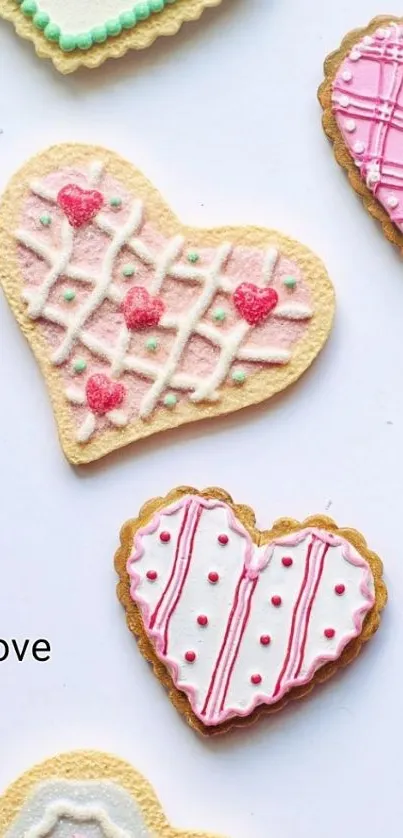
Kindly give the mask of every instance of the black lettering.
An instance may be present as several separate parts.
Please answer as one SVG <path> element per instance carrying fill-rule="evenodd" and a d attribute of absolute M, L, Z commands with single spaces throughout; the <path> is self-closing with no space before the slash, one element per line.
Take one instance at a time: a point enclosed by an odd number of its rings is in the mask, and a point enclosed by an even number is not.
<path fill-rule="evenodd" d="M 23 661 L 27 650 L 29 645 L 29 640 L 27 639 L 25 640 L 21 651 L 20 651 L 18 643 L 15 639 L 11 639 L 11 644 L 15 651 L 18 661 L 21 662 Z"/>
<path fill-rule="evenodd" d="M 50 658 L 51 647 L 49 642 L 44 639 L 37 639 L 33 645 L 32 650 L 33 657 L 36 661 L 41 662 L 47 662 Z M 42 655 L 42 657 L 39 656 Z"/>
<path fill-rule="evenodd" d="M 6 641 L 2 639 L 0 639 L 0 662 L 1 662 L 5 661 L 8 657 L 9 653 L 9 647 Z M 3 647 L 3 651 L 2 653 L 1 646 Z"/>

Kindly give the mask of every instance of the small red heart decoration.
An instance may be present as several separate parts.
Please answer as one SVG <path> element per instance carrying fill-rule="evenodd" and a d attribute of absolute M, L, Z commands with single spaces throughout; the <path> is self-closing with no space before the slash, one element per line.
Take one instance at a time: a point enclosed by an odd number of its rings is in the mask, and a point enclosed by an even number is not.
<path fill-rule="evenodd" d="M 89 378 L 86 384 L 86 395 L 89 408 L 95 413 L 99 415 L 103 415 L 120 406 L 124 399 L 126 392 L 125 387 L 120 383 L 113 381 L 104 374 L 95 374 Z"/>
<path fill-rule="evenodd" d="M 160 298 L 151 296 L 145 288 L 141 286 L 133 286 L 128 292 L 122 304 L 123 315 L 128 329 L 144 329 L 158 325 L 165 309 L 164 303 Z"/>
<path fill-rule="evenodd" d="M 59 191 L 57 198 L 57 204 L 63 211 L 72 227 L 78 228 L 89 222 L 98 214 L 104 203 L 104 197 L 99 191 L 82 189 L 80 186 L 73 184 L 68 184 Z"/>
<path fill-rule="evenodd" d="M 236 289 L 232 297 L 235 307 L 242 318 L 251 326 L 255 326 L 265 320 L 278 303 L 278 294 L 276 290 L 272 288 L 261 288 L 252 283 L 242 282 Z"/>

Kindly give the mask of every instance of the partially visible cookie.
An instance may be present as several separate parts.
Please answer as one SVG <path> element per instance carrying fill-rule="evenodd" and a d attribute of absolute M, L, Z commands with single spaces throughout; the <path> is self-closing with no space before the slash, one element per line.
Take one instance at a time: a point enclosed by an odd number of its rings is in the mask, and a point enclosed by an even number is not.
<path fill-rule="evenodd" d="M 215 838 L 200 832 L 178 830 L 169 825 L 153 790 L 149 783 L 127 763 L 113 756 L 95 751 L 78 751 L 59 755 L 36 766 L 19 778 L 0 799 L 0 838 L 90 838 Z"/>
<path fill-rule="evenodd" d="M 313 362 L 327 339 L 334 319 L 334 290 L 322 262 L 305 246 L 277 232 L 255 227 L 231 227 L 202 230 L 181 224 L 153 186 L 132 164 L 100 146 L 66 145 L 52 147 L 28 162 L 12 179 L 0 204 L 0 280 L 12 309 L 39 362 L 50 391 L 63 449 L 71 463 L 87 463 L 140 438 L 187 423 L 228 413 L 269 398 L 297 380 Z"/>
<path fill-rule="evenodd" d="M 117 592 L 126 611 L 128 626 L 138 640 L 140 651 L 150 661 L 159 680 L 167 688 L 171 701 L 192 727 L 202 734 L 220 733 L 254 720 L 262 713 L 280 710 L 289 700 L 305 696 L 315 685 L 328 679 L 357 656 L 362 646 L 376 630 L 387 598 L 380 559 L 369 550 L 364 539 L 355 529 L 340 529 L 329 517 L 315 516 L 301 523 L 289 518 L 279 519 L 269 531 L 258 531 L 251 508 L 234 504 L 230 496 L 221 489 L 196 490 L 185 486 L 145 503 L 137 518 L 126 523 L 121 532 L 121 546 L 114 561 L 120 578 Z"/>
<path fill-rule="evenodd" d="M 352 31 L 344 39 L 339 49 L 325 60 L 325 79 L 319 90 L 319 99 L 324 111 L 323 124 L 326 133 L 333 143 L 336 160 L 347 171 L 351 185 L 361 197 L 367 210 L 381 222 L 385 236 L 403 252 L 403 18 L 376 17 L 366 28 Z"/>
<path fill-rule="evenodd" d="M 176 34 L 184 22 L 197 20 L 206 8 L 218 5 L 222 0 L 69 0 L 68 0 L 0 0 L 0 15 L 12 22 L 19 36 L 32 41 L 40 58 L 50 58 L 57 69 L 63 73 L 70 73 L 82 66 L 96 68 L 108 58 L 119 58 L 131 49 L 142 49 L 152 44 L 157 37 Z"/>

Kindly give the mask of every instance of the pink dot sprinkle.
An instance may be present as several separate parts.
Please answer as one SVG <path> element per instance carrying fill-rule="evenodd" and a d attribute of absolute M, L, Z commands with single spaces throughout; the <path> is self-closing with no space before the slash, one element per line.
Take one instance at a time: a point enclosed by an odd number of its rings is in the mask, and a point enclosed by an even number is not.
<path fill-rule="evenodd" d="M 187 651 L 185 655 L 185 658 L 187 662 L 192 663 L 195 661 L 196 657 L 196 653 L 193 651 Z"/>
<path fill-rule="evenodd" d="M 156 571 L 154 570 L 149 570 L 146 574 L 147 579 L 151 580 L 149 581 L 154 581 L 157 579 L 158 575 Z"/>
<path fill-rule="evenodd" d="M 265 646 L 269 645 L 271 641 L 271 637 L 268 635 L 263 635 L 260 637 L 260 641 L 261 645 Z"/>
<path fill-rule="evenodd" d="M 216 572 L 210 572 L 208 575 L 208 579 L 210 583 L 214 584 L 218 582 L 219 578 L 219 574 Z"/>
<path fill-rule="evenodd" d="M 337 584 L 334 589 L 336 594 L 340 596 L 344 594 L 345 590 L 345 585 L 343 584 Z"/>
<path fill-rule="evenodd" d="M 276 595 L 271 598 L 271 601 L 273 605 L 273 606 L 277 607 L 281 606 L 282 602 L 282 600 L 280 596 Z"/>
<path fill-rule="evenodd" d="M 229 539 L 227 535 L 223 533 L 218 536 L 218 541 L 220 544 L 220 545 L 224 546 L 228 544 Z"/>
<path fill-rule="evenodd" d="M 328 628 L 324 630 L 324 634 L 327 639 L 332 639 L 335 635 L 335 630 L 332 628 Z"/>
<path fill-rule="evenodd" d="M 284 567 L 291 567 L 293 564 L 293 559 L 290 557 L 283 557 L 282 559 L 282 563 Z"/>
<path fill-rule="evenodd" d="M 250 679 L 252 684 L 257 685 L 258 685 L 262 682 L 262 678 L 260 674 L 253 674 Z"/>
<path fill-rule="evenodd" d="M 197 619 L 198 624 L 201 626 L 206 626 L 208 623 L 208 619 L 206 615 L 199 615 Z"/>
<path fill-rule="evenodd" d="M 160 534 L 160 541 L 164 543 L 168 543 L 170 541 L 171 537 L 170 533 L 166 531 L 162 531 Z"/>

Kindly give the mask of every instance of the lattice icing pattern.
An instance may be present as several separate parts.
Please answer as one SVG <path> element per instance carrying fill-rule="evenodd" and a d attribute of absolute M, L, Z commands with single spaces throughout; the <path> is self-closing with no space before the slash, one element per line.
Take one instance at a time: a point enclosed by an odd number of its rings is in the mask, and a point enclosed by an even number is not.
<path fill-rule="evenodd" d="M 188 496 L 156 513 L 149 523 L 137 531 L 127 567 L 131 582 L 130 595 L 141 611 L 143 623 L 158 656 L 167 667 L 177 688 L 186 693 L 194 713 L 205 726 L 218 725 L 235 716 L 248 716 L 259 704 L 274 705 L 293 688 L 309 683 L 323 663 L 337 660 L 349 642 L 361 634 L 364 618 L 375 604 L 374 581 L 369 564 L 345 538 L 321 529 L 307 528 L 260 546 L 254 544 L 249 534 L 226 503 L 197 496 Z"/>
<path fill-rule="evenodd" d="M 181 234 L 168 237 L 148 220 L 145 202 L 129 193 L 122 182 L 113 177 L 102 164 L 95 161 L 87 167 L 63 169 L 31 183 L 16 236 L 19 261 L 24 278 L 23 297 L 29 317 L 38 323 L 49 349 L 52 364 L 60 369 L 66 398 L 75 414 L 76 438 L 82 445 L 109 426 L 120 428 L 137 419 L 149 423 L 160 410 L 175 410 L 184 400 L 199 405 L 221 400 L 224 388 L 241 388 L 251 375 L 264 368 L 288 364 L 314 313 L 310 291 L 298 265 L 273 246 L 263 250 L 226 241 L 215 247 L 194 248 Z"/>
<path fill-rule="evenodd" d="M 396 23 L 391 23 L 365 36 L 355 44 L 338 68 L 333 84 L 332 101 L 337 123 L 347 147 L 367 186 L 386 210 L 391 219 L 399 229 L 403 230 L 403 154 L 402 150 L 403 114 L 403 27 Z"/>

